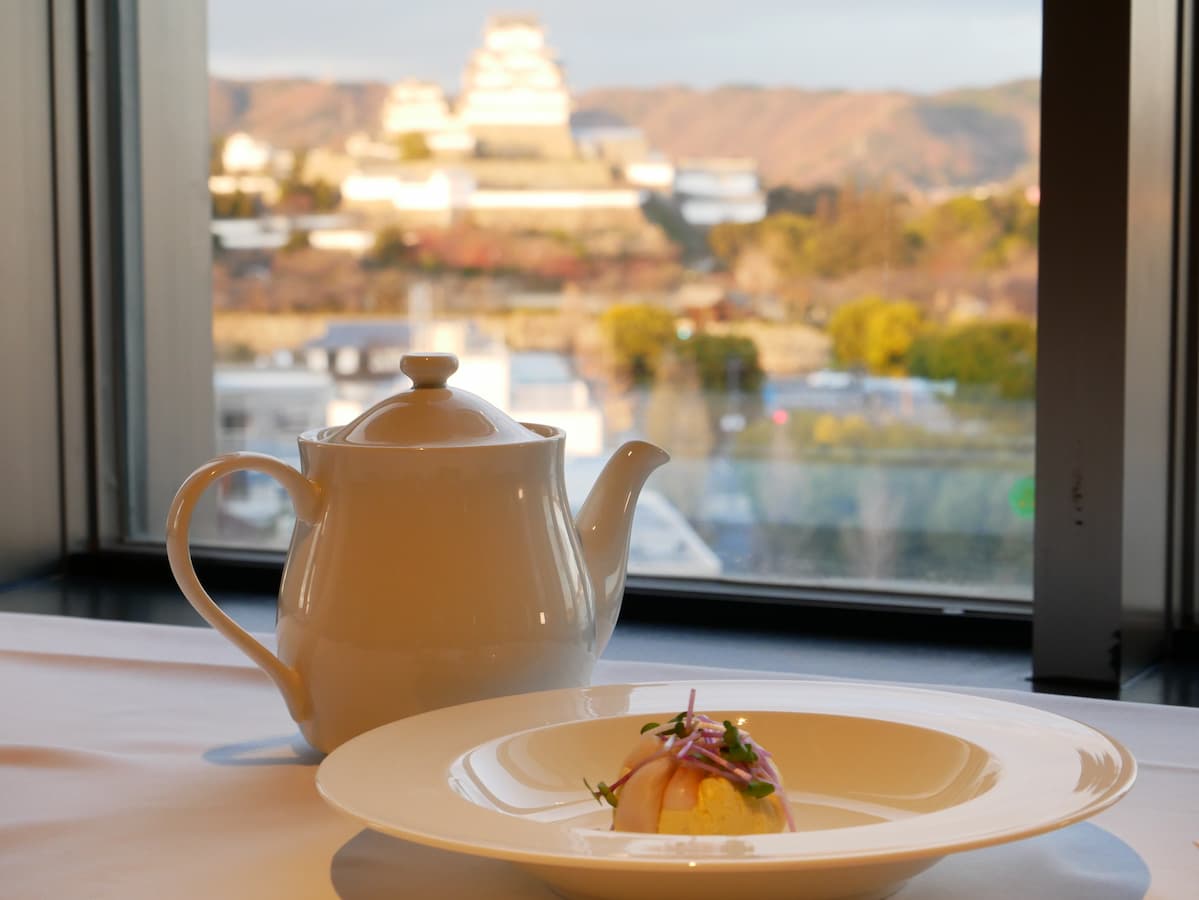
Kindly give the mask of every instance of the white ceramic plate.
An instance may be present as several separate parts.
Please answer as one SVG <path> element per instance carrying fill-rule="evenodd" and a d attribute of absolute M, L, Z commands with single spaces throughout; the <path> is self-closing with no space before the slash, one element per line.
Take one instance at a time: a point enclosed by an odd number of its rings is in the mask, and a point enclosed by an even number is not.
<path fill-rule="evenodd" d="M 433 711 L 378 728 L 339 747 L 318 767 L 317 787 L 329 803 L 372 828 L 421 844 L 518 863 L 568 897 L 677 900 L 881 898 L 948 853 L 1014 840 L 1065 826 L 1101 811 L 1127 793 L 1135 776 L 1135 760 L 1122 745 L 1083 724 L 1029 707 L 950 693 L 869 684 L 787 681 L 711 681 L 607 686 L 512 696 Z M 582 781 L 612 780 L 644 721 L 666 718 L 685 708 L 690 687 L 697 687 L 697 710 L 742 723 L 773 755 L 784 777 L 799 829 L 796 833 L 732 837 L 613 833 L 609 809 L 597 806 Z"/>

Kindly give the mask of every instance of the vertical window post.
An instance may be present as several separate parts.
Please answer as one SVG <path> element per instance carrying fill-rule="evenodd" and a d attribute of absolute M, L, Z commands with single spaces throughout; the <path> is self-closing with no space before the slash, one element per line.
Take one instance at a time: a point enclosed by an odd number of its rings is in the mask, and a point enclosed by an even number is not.
<path fill-rule="evenodd" d="M 1086 6 L 1046 2 L 1043 7 L 1042 184 L 1037 413 L 1037 463 L 1033 678 L 1115 684 L 1160 655 L 1168 630 L 1174 585 L 1169 576 L 1172 553 L 1171 502 L 1175 462 L 1171 437 L 1174 388 L 1175 271 L 1178 1 L 1174 0 L 1124 0 Z"/>

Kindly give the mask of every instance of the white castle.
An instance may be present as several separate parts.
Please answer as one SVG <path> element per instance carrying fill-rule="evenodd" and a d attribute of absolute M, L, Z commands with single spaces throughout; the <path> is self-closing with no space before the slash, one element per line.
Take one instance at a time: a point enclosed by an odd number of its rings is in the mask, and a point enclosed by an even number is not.
<path fill-rule="evenodd" d="M 571 109 L 571 100 L 560 65 L 546 43 L 543 30 L 534 19 L 523 17 L 496 17 L 489 21 L 485 34 L 483 47 L 474 52 L 464 74 L 462 95 L 458 108 L 460 119 L 469 126 L 521 125 L 530 126 L 568 126 Z"/>
<path fill-rule="evenodd" d="M 593 109 L 575 113 L 562 66 L 534 17 L 504 15 L 488 19 L 481 46 L 472 53 L 463 72 L 460 93 L 452 100 L 436 83 L 407 79 L 392 86 L 383 105 L 379 138 L 359 134 L 347 142 L 347 156 L 321 176 L 338 184 L 345 204 L 375 221 L 439 225 L 467 219 L 483 227 L 550 228 L 572 231 L 618 228 L 649 234 L 642 207 L 647 191 L 675 196 L 682 216 L 697 225 L 709 225 L 721 221 L 753 221 L 765 214 L 765 202 L 752 161 L 719 162 L 715 169 L 698 160 L 688 161 L 686 186 L 676 184 L 676 165 L 650 149 L 643 133 L 609 112 Z M 307 161 L 311 167 L 320 154 L 311 153 Z"/>
<path fill-rule="evenodd" d="M 422 135 L 434 153 L 473 152 L 486 156 L 512 157 L 516 156 L 569 157 L 573 151 L 569 128 L 572 103 L 560 63 L 546 42 L 543 28 L 534 18 L 522 16 L 496 16 L 488 21 L 482 47 L 474 52 L 463 74 L 462 90 L 453 109 L 439 85 L 407 79 L 393 86 L 383 108 L 382 129 L 388 138 L 413 133 Z"/>

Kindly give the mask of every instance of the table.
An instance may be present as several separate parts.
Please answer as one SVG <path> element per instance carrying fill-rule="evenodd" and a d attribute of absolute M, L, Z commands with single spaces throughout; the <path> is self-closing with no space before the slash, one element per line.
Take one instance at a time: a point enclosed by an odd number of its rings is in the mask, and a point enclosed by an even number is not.
<path fill-rule="evenodd" d="M 213 632 L 203 629 L 0 613 L 0 897 L 18 900 L 81 898 L 279 898 L 323 900 L 376 900 L 383 897 L 506 898 L 550 899 L 549 891 L 506 863 L 427 849 L 364 830 L 326 807 L 312 784 L 317 755 L 305 747 L 268 679 Z M 977 694 L 1034 706 L 1085 721 L 1123 741 L 1139 759 L 1140 775 L 1131 795 L 1091 821 L 1034 839 L 950 857 L 904 887 L 897 900 L 1020 898 L 1196 900 L 1199 890 L 1199 710 L 1056 696 L 973 690 Z M 768 673 L 600 660 L 596 683 L 772 676 Z"/>

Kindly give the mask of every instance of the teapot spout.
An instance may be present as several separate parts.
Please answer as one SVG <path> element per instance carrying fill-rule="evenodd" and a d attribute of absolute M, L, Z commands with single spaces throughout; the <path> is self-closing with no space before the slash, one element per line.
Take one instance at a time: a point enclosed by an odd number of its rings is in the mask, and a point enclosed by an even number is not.
<path fill-rule="evenodd" d="M 583 555 L 596 598 L 596 631 L 597 653 L 602 652 L 613 632 L 620 610 L 626 573 L 632 522 L 636 501 L 648 476 L 671 457 L 655 445 L 642 441 L 630 441 L 621 446 L 608 461 L 580 510 L 576 522 L 582 545 Z"/>

